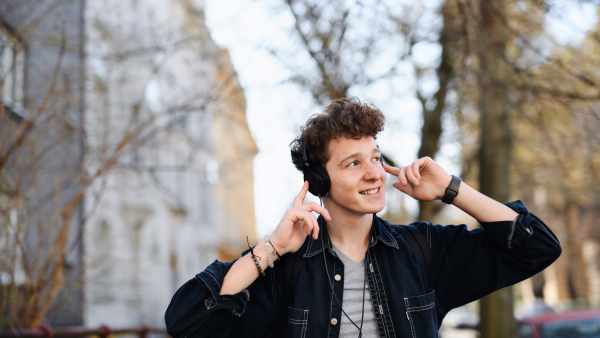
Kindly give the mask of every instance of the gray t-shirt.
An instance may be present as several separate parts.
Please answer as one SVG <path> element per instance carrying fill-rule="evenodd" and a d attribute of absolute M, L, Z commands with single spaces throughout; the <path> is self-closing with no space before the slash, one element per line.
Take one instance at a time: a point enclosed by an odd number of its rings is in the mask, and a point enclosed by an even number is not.
<path fill-rule="evenodd" d="M 355 262 L 342 253 L 334 244 L 333 248 L 344 265 L 344 275 L 340 281 L 344 283 L 344 287 L 342 305 L 343 309 L 356 325 L 360 327 L 363 307 L 363 287 L 364 289 L 364 318 L 362 326 L 362 338 L 375 338 L 379 337 L 377 325 L 368 287 L 368 280 L 365 284 L 365 272 L 364 259 L 360 262 Z M 341 315 L 340 338 L 354 338 L 358 337 L 359 331 L 343 313 Z"/>

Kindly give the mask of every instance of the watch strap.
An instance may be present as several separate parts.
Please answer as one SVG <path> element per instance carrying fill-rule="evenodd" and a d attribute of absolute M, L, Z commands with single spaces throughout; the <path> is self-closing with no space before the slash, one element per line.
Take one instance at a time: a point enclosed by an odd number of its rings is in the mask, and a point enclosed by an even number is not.
<path fill-rule="evenodd" d="M 448 187 L 446 188 L 444 198 L 443 196 L 442 202 L 446 203 L 447 204 L 452 204 L 453 200 L 458 194 L 459 188 L 462 181 L 462 179 L 456 176 L 452 175 L 451 174 L 452 179 Z"/>

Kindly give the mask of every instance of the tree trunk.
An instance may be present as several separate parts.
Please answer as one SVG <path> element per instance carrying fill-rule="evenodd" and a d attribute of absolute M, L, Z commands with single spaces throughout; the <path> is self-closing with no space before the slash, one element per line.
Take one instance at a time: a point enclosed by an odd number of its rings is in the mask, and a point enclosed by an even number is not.
<path fill-rule="evenodd" d="M 444 110 L 447 91 L 453 72 L 453 62 L 450 51 L 451 50 L 452 26 L 451 12 L 449 7 L 454 5 L 453 1 L 447 0 L 442 8 L 442 15 L 444 20 L 444 24 L 439 41 L 442 48 L 441 62 L 437 69 L 439 88 L 435 95 L 436 105 L 433 109 L 427 109 L 425 104 L 426 100 L 420 97 L 422 102 L 423 116 L 423 120 L 421 144 L 418 154 L 418 159 L 427 156 L 434 158 L 439 149 L 439 140 L 442 133 L 442 114 Z M 419 201 L 419 214 L 417 219 L 421 221 L 433 221 L 434 216 L 441 210 L 443 205 L 439 203 Z"/>
<path fill-rule="evenodd" d="M 480 2 L 481 20 L 480 24 L 481 30 L 479 44 L 480 71 L 478 77 L 480 92 L 481 133 L 479 154 L 480 170 L 480 188 L 482 193 L 502 203 L 506 203 L 510 197 L 509 184 L 509 168 L 510 162 L 511 140 L 509 117 L 508 92 L 506 84 L 507 68 L 503 58 L 508 38 L 508 32 L 502 17 L 504 4 L 503 0 L 489 0 Z M 514 337 L 516 333 L 513 309 L 513 296 L 512 287 L 507 287 L 482 299 L 480 303 L 480 329 L 481 337 L 490 338 L 505 338 Z"/>
<path fill-rule="evenodd" d="M 571 299 L 585 302 L 589 297 L 589 293 L 587 271 L 586 263 L 584 258 L 582 249 L 584 240 L 584 236 L 581 227 L 580 207 L 574 203 L 570 203 L 567 207 L 568 241 L 568 245 L 569 249 L 567 255 L 569 264 L 567 265 L 568 271 L 568 279 Z"/>

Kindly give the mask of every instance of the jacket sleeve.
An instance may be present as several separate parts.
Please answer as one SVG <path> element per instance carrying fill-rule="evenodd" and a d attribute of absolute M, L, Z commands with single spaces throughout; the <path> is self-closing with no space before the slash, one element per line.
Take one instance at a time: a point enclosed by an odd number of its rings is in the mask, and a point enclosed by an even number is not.
<path fill-rule="evenodd" d="M 505 204 L 519 214 L 515 221 L 481 222 L 482 228 L 469 231 L 465 225 L 454 225 L 444 226 L 421 222 L 418 226 L 427 237 L 434 257 L 436 296 L 439 309 L 444 316 L 450 310 L 481 298 L 495 291 L 522 281 L 545 269 L 559 257 L 562 251 L 559 241 L 549 228 L 537 217 L 528 211 L 520 200 Z"/>
<path fill-rule="evenodd" d="M 278 289 L 274 269 L 267 269 L 264 277 L 257 278 L 249 287 L 234 295 L 219 295 L 225 276 L 235 261 L 223 263 L 216 260 L 204 270 L 180 287 L 173 297 L 165 313 L 165 318 L 168 334 L 172 337 L 178 338 L 195 337 L 266 337 L 275 323 L 276 295 Z M 253 323 L 260 323 L 260 325 L 253 325 Z"/>

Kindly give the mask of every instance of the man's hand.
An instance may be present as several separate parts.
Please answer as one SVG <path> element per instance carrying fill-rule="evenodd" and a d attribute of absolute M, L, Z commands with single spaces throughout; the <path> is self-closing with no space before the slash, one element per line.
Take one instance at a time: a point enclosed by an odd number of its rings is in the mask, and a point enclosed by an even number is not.
<path fill-rule="evenodd" d="M 296 252 L 302 245 L 306 239 L 306 237 L 312 233 L 312 237 L 316 240 L 320 229 L 317 220 L 312 212 L 312 210 L 322 215 L 327 221 L 331 221 L 331 217 L 326 209 L 315 203 L 302 204 L 305 198 L 309 187 L 309 183 L 305 182 L 299 194 L 295 197 L 293 207 L 287 210 L 279 224 L 269 239 L 280 254 L 284 254 L 290 252 Z"/>
<path fill-rule="evenodd" d="M 398 168 L 390 166 L 384 164 L 385 171 L 398 177 L 399 181 L 393 184 L 394 187 L 415 199 L 425 201 L 432 201 L 436 199 L 442 199 L 445 193 L 445 190 L 451 182 L 451 176 L 440 166 L 429 157 L 424 157 L 407 166 Z M 412 188 L 408 183 L 409 181 L 412 185 Z"/>

